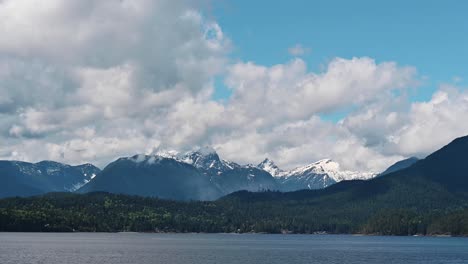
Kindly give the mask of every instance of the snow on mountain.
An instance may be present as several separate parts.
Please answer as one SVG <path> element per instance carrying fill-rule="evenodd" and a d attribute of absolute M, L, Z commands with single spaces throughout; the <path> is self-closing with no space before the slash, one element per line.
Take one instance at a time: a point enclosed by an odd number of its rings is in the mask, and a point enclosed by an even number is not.
<path fill-rule="evenodd" d="M 96 177 L 96 176 L 101 170 L 95 166 L 89 163 L 85 163 L 87 164 L 77 165 L 79 166 L 73 166 L 74 169 L 79 171 L 83 177 L 83 180 L 72 185 L 73 186 L 68 189 L 72 192 L 77 190 L 89 182 Z"/>
<path fill-rule="evenodd" d="M 220 159 L 218 155 L 214 149 L 208 147 L 204 147 L 197 150 L 185 153 L 186 154 L 182 156 L 182 160 L 187 163 L 191 164 L 197 168 L 212 171 L 221 172 L 225 170 L 226 168 L 224 164 Z"/>
<path fill-rule="evenodd" d="M 195 150 L 183 153 L 172 151 L 158 150 L 152 155 L 137 155 L 129 158 L 138 163 L 153 164 L 165 159 L 172 159 L 182 163 L 190 164 L 203 174 L 210 178 L 210 181 L 216 185 L 220 190 L 226 193 L 233 191 L 244 189 L 250 190 L 271 189 L 278 189 L 284 191 L 293 191 L 303 189 L 321 189 L 344 180 L 353 180 L 357 179 L 366 180 L 375 177 L 376 173 L 350 171 L 341 169 L 339 164 L 329 159 L 320 160 L 311 164 L 293 169 L 288 171 L 280 169 L 273 161 L 267 158 L 257 165 L 240 165 L 236 163 L 221 159 L 215 150 L 210 147 L 203 147 Z"/>
<path fill-rule="evenodd" d="M 365 180 L 375 177 L 376 173 L 348 171 L 340 169 L 340 165 L 338 163 L 328 159 L 321 160 L 305 166 L 300 167 L 287 171 L 282 170 L 271 160 L 267 158 L 256 167 L 268 172 L 275 177 L 282 187 L 282 190 L 287 191 L 292 191 L 302 189 L 319 189 L 324 188 L 341 181 L 358 179 Z"/>
<path fill-rule="evenodd" d="M 89 182 L 94 176 L 100 172 L 100 169 L 90 164 L 86 164 L 75 166 L 60 163 L 52 161 L 43 161 L 36 163 L 32 163 L 16 161 L 0 161 L 0 173 L 3 177 L 3 185 L 0 186 L 0 197 L 7 197 L 11 195 L 16 196 L 41 194 L 48 192 L 72 192 Z"/>
<path fill-rule="evenodd" d="M 225 171 L 235 169 L 241 166 L 236 163 L 221 159 L 217 153 L 216 150 L 208 146 L 206 146 L 189 152 L 182 153 L 172 150 L 160 150 L 156 151 L 153 155 L 160 158 L 168 158 L 192 165 L 198 169 L 202 170 L 206 174 L 215 175 L 219 175 Z"/>
<path fill-rule="evenodd" d="M 328 175 L 332 179 L 337 182 L 345 180 L 365 180 L 370 179 L 376 176 L 378 174 L 371 172 L 362 172 L 343 170 L 340 169 L 340 165 L 336 162 L 329 159 L 324 159 L 308 165 L 294 169 L 284 174 L 285 177 L 292 177 L 290 176 L 309 174 Z"/>
<path fill-rule="evenodd" d="M 100 174 L 79 191 L 83 192 L 96 191 L 118 191 L 123 193 L 140 194 L 149 194 L 160 197 L 179 198 L 189 198 L 198 197 L 192 192 L 209 194 L 210 200 L 241 190 L 255 191 L 270 190 L 280 190 L 278 183 L 270 174 L 252 165 L 242 166 L 236 163 L 221 159 L 214 149 L 205 147 L 184 153 L 172 151 L 159 150 L 150 155 L 141 154 L 119 159 L 106 167 L 104 175 Z M 204 186 L 207 190 L 192 188 L 190 182 L 195 180 Z M 112 175 L 116 175 L 121 178 L 111 183 Z M 166 192 L 171 189 L 177 189 L 172 195 Z M 152 189 L 147 186 L 148 182 L 156 186 Z M 132 186 L 126 187 L 130 181 Z M 118 171 L 114 166 L 120 166 Z M 143 191 L 138 191 L 140 187 Z"/>
<path fill-rule="evenodd" d="M 269 173 L 274 177 L 281 177 L 283 176 L 285 172 L 278 167 L 273 161 L 267 158 L 261 162 L 257 167 Z"/>
<path fill-rule="evenodd" d="M 270 190 L 279 190 L 279 186 L 273 177 L 268 173 L 252 165 L 240 165 L 236 163 L 221 159 L 217 153 L 211 148 L 205 148 L 189 152 L 182 156 L 182 160 L 191 164 L 194 166 L 205 175 L 210 178 L 210 180 L 222 193 L 227 194 L 241 190 L 255 191 Z"/>
<path fill-rule="evenodd" d="M 162 150 L 158 149 L 152 156 L 162 157 L 164 158 L 179 159 L 179 157 L 180 153 L 176 151 L 172 150 Z"/>

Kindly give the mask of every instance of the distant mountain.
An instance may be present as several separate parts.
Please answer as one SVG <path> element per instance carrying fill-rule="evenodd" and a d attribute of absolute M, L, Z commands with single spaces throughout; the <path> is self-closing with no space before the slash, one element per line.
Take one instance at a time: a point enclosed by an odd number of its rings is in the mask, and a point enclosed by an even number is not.
<path fill-rule="evenodd" d="M 248 165 L 246 166 L 237 166 L 232 169 L 225 171 L 219 175 L 211 178 L 215 185 L 226 194 L 241 190 L 253 191 L 255 192 L 269 190 L 281 190 L 281 185 L 267 172 L 253 166 Z"/>
<path fill-rule="evenodd" d="M 50 192 L 55 192 L 74 191 L 90 181 L 94 176 L 100 172 L 100 169 L 90 164 L 85 164 L 77 166 L 73 166 L 51 161 L 43 161 L 35 164 L 31 163 L 16 161 L 0 161 L 0 191 L 0 197 L 19 196 L 26 196 L 40 194 Z"/>
<path fill-rule="evenodd" d="M 251 202 L 256 200 L 264 202 L 266 195 L 272 203 L 275 199 L 283 201 L 288 199 L 297 200 L 306 200 L 310 203 L 325 208 L 333 208 L 337 210 L 348 210 L 351 203 L 355 208 L 348 212 L 360 217 L 369 217 L 369 213 L 383 210 L 405 208 L 424 212 L 428 210 L 444 210 L 449 207 L 460 208 L 468 207 L 468 135 L 454 140 L 449 144 L 425 158 L 418 161 L 411 166 L 388 174 L 365 181 L 361 180 L 343 181 L 321 190 L 292 192 L 283 194 L 239 193 L 226 197 L 236 197 L 240 199 L 247 199 Z M 365 211 L 361 216 L 359 210 Z"/>
<path fill-rule="evenodd" d="M 82 193 L 102 191 L 121 194 L 125 194 L 155 197 L 166 199 L 181 200 L 211 200 L 220 197 L 222 194 L 210 180 L 210 178 L 202 174 L 198 169 L 191 165 L 173 158 L 153 155 L 137 155 L 127 158 L 121 158 L 110 164 L 99 174 L 87 184 L 77 191 Z"/>
<path fill-rule="evenodd" d="M 380 176 L 382 176 L 399 170 L 404 169 L 411 166 L 418 161 L 419 161 L 419 159 L 415 157 L 410 157 L 410 158 L 399 161 L 392 165 L 379 175 Z"/>
<path fill-rule="evenodd" d="M 366 180 L 375 177 L 376 173 L 362 172 L 358 172 L 341 170 L 339 164 L 329 159 L 320 160 L 311 164 L 288 171 L 281 170 L 274 162 L 269 159 L 264 159 L 257 167 L 266 171 L 273 175 L 277 180 L 281 187 L 281 190 L 286 191 L 292 191 L 304 189 L 320 189 L 325 188 L 331 185 L 344 180 L 354 180 L 359 179 Z"/>
<path fill-rule="evenodd" d="M 210 147 L 204 147 L 197 150 L 188 152 L 184 154 L 178 156 L 178 160 L 192 165 L 203 172 L 206 175 L 212 177 L 220 175 L 228 171 L 240 168 L 242 167 L 240 165 L 230 161 L 222 160 L 214 149 Z"/>
<path fill-rule="evenodd" d="M 55 193 L 39 197 L 0 200 L 0 231 L 104 231 L 111 232 L 126 231 L 149 232 L 221 232 L 225 233 L 242 232 L 291 233 L 337 233 L 395 235 L 468 235 L 468 136 L 455 140 L 446 146 L 409 167 L 369 180 L 352 180 L 339 182 L 327 188 L 318 190 L 304 190 L 292 192 L 255 192 L 239 191 L 212 202 L 178 202 L 103 193 L 94 193 L 86 195 Z M 170 159 L 151 156 L 137 156 L 117 162 L 125 167 L 116 167 L 116 174 L 128 166 L 142 167 L 139 169 L 132 168 L 126 175 L 136 178 L 136 182 L 141 182 L 140 175 L 143 168 L 151 169 L 152 165 L 162 161 L 164 168 L 173 167 L 180 171 L 179 166 L 186 168 L 188 173 L 194 173 L 195 167 L 189 164 Z M 315 165 L 316 171 L 329 167 L 337 167 L 331 162 L 324 161 Z M 199 178 L 209 178 L 200 172 Z M 173 191 L 173 187 L 170 183 L 166 188 Z M 99 174 L 91 183 L 100 178 L 103 174 Z M 120 182 L 119 176 L 112 178 Z M 138 174 L 129 174 L 137 170 Z M 245 169 L 254 168 L 246 165 Z"/>
<path fill-rule="evenodd" d="M 270 190 L 279 190 L 278 184 L 270 174 L 253 166 L 242 166 L 233 162 L 220 159 L 218 155 L 213 149 L 205 147 L 197 150 L 181 154 L 171 151 L 160 151 L 152 155 L 138 155 L 128 158 L 122 158 L 109 165 L 94 179 L 78 191 L 82 193 L 97 191 L 104 191 L 114 193 L 129 194 L 179 200 L 212 200 L 233 192 L 241 190 L 255 191 Z"/>
<path fill-rule="evenodd" d="M 289 171 L 284 171 L 278 168 L 271 160 L 267 159 L 257 166 L 247 165 L 240 165 L 234 162 L 221 159 L 215 150 L 209 147 L 204 147 L 196 150 L 184 153 L 180 153 L 173 151 L 158 151 L 151 155 L 138 155 L 128 158 L 122 158 L 110 164 L 96 178 L 78 191 L 80 192 L 107 191 L 105 192 L 157 197 L 166 199 L 187 200 L 212 200 L 231 193 L 243 190 L 255 192 L 268 190 L 287 191 L 292 191 L 304 189 L 321 189 L 343 180 L 372 178 L 375 174 L 353 172 L 340 170 L 338 163 L 328 160 L 323 160 Z"/>
<path fill-rule="evenodd" d="M 182 156 L 182 161 L 193 165 L 201 172 L 209 177 L 211 182 L 215 184 L 218 189 L 222 191 L 223 194 L 227 194 L 241 190 L 255 191 L 270 190 L 279 190 L 280 187 L 274 178 L 269 173 L 250 165 L 243 166 L 236 163 L 220 159 L 214 148 L 205 147 L 195 151 L 189 152 Z"/>
<path fill-rule="evenodd" d="M 100 169 L 93 165 L 89 163 L 88 163 L 80 165 L 74 166 L 73 167 L 73 168 L 81 172 L 81 174 L 85 177 L 85 181 L 86 183 L 90 181 L 92 179 L 99 173 L 101 172 L 101 169 Z M 80 187 L 76 187 L 78 188 L 73 188 L 76 190 Z"/>
<path fill-rule="evenodd" d="M 273 161 L 268 158 L 267 158 L 257 165 L 258 168 L 263 170 L 271 174 L 272 176 L 277 178 L 282 176 L 285 172 L 278 167 Z"/>
<path fill-rule="evenodd" d="M 455 139 L 451 143 L 405 169 L 389 174 L 390 175 L 401 177 L 420 177 L 438 184 L 442 186 L 451 192 L 462 193 L 468 193 L 468 136 Z"/>
<path fill-rule="evenodd" d="M 192 199 L 211 200 L 240 190 L 255 191 L 273 190 L 284 191 L 292 191 L 306 189 L 322 189 L 343 180 L 362 179 L 370 179 L 375 175 L 371 173 L 363 173 L 341 170 L 339 164 L 331 160 L 323 160 L 288 171 L 281 170 L 273 161 L 266 159 L 257 166 L 247 165 L 240 165 L 234 162 L 221 159 L 214 149 L 209 147 L 205 147 L 185 153 L 180 153 L 173 151 L 158 151 L 151 155 L 138 155 L 126 158 L 122 158 L 108 165 L 102 173 L 93 165 L 87 164 L 76 166 L 71 166 L 49 161 L 32 164 L 25 163 L 8 173 L 13 178 L 3 181 L 12 186 L 16 184 L 23 187 L 5 188 L 5 195 L 29 195 L 52 191 L 74 191 L 80 189 L 80 192 L 104 191 L 116 193 L 151 196 L 169 199 L 188 200 Z"/>

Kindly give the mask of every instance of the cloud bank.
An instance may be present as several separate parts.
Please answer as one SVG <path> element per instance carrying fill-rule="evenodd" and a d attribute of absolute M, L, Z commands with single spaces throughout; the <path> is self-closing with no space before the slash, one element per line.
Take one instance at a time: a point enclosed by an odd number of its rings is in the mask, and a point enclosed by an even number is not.
<path fill-rule="evenodd" d="M 227 38 L 218 23 L 203 16 L 199 6 L 190 1 L 168 1 L 124 0 L 118 1 L 2 0 L 0 4 L 0 98 L 0 158 L 33 161 L 48 159 L 71 163 L 92 162 L 102 166 L 118 157 L 151 152 L 159 148 L 187 150 L 197 146 L 212 145 L 223 157 L 242 163 L 256 163 L 268 156 L 287 169 L 323 158 L 333 158 L 346 169 L 379 171 L 397 160 L 413 155 L 424 156 L 454 138 L 468 133 L 468 123 L 460 122 L 468 113 L 468 92 L 463 88 L 444 85 L 428 101 L 411 103 L 406 96 L 410 90 L 418 88 L 420 78 L 415 68 L 391 62 L 379 62 L 367 57 L 331 59 L 321 72 L 309 71 L 305 61 L 299 58 L 269 67 L 246 61 L 233 62 L 229 53 L 236 41 Z M 215 78 L 222 77 L 232 95 L 221 102 L 213 98 Z M 327 121 L 322 116 L 344 110 L 348 114 L 338 122 Z M 295 57 L 304 53 L 297 50 L 291 51 Z"/>

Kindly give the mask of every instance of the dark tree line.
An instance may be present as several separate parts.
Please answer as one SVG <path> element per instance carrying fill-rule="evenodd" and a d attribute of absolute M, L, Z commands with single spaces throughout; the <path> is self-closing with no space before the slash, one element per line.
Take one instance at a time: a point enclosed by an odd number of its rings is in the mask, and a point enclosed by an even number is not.
<path fill-rule="evenodd" d="M 468 212 L 465 201 L 454 203 L 450 199 L 435 207 L 427 205 L 435 203 L 430 198 L 417 200 L 427 206 L 415 207 L 411 199 L 401 204 L 390 205 L 385 203 L 390 197 L 380 197 L 369 199 L 358 197 L 345 193 L 339 195 L 327 196 L 304 191 L 287 194 L 272 192 L 258 193 L 240 192 L 213 202 L 182 202 L 104 193 L 94 193 L 83 195 L 64 193 L 55 193 L 29 198 L 12 198 L 0 200 L 0 231 L 43 232 L 114 232 L 125 231 L 148 232 L 227 232 L 302 233 L 306 234 L 318 232 L 337 233 L 353 233 L 395 235 L 435 235 L 439 234 L 458 235 L 468 235 Z M 386 195 L 398 195 L 399 200 L 404 193 Z"/>

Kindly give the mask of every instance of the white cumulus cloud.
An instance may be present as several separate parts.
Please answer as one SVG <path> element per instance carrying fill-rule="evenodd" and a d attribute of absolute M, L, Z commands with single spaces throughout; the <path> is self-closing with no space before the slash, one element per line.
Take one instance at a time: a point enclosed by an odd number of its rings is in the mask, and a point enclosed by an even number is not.
<path fill-rule="evenodd" d="M 216 21 L 205 18 L 195 2 L 182 0 L 92 0 L 75 1 L 53 0 L 2 0 L 0 4 L 0 141 L 0 158 L 34 161 L 49 159 L 71 163 L 92 162 L 102 166 L 118 157 L 151 152 L 159 148 L 187 150 L 197 146 L 212 145 L 225 158 L 244 163 L 256 163 L 268 156 L 286 169 L 324 158 L 336 159 L 345 169 L 379 171 L 397 160 L 413 155 L 424 156 L 454 138 L 468 133 L 468 125 L 462 121 L 468 114 L 468 92 L 462 87 L 442 86 L 430 100 L 411 103 L 405 94 L 419 86 L 419 77 L 415 68 L 392 62 L 376 62 L 372 57 L 332 58 L 321 72 L 310 71 L 305 61 L 299 57 L 309 51 L 299 44 L 289 50 L 294 59 L 272 66 L 266 66 L 247 61 L 232 62 L 230 52 L 232 44 Z M 213 99 L 215 78 L 223 76 L 226 87 L 231 90 L 232 96 L 221 102 Z M 339 122 L 325 121 L 322 115 L 345 110 L 347 115 Z"/>

